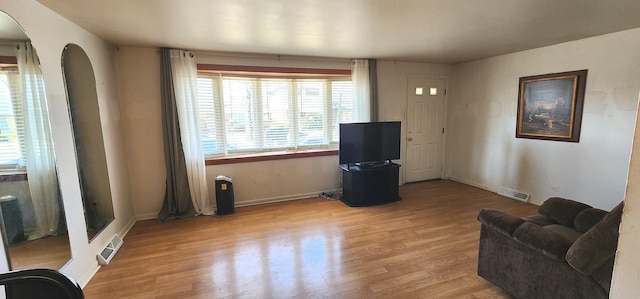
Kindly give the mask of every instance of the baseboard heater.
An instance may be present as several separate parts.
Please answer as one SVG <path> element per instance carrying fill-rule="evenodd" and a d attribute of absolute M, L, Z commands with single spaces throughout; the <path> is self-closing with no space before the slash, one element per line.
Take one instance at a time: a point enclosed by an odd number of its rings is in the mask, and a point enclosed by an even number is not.
<path fill-rule="evenodd" d="M 521 192 L 505 187 L 500 187 L 498 191 L 498 194 L 513 199 L 524 202 L 528 202 L 530 198 L 530 195 L 525 193 Z"/>
<path fill-rule="evenodd" d="M 100 265 L 108 265 L 111 260 L 122 245 L 123 241 L 120 237 L 116 234 L 105 247 L 97 256 L 98 261 Z"/>

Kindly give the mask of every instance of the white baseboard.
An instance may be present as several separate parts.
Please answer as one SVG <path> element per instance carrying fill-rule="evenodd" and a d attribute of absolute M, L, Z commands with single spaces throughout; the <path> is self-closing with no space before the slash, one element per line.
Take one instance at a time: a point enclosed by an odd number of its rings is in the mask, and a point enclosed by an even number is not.
<path fill-rule="evenodd" d="M 135 220 L 138 221 L 145 220 L 156 219 L 157 217 L 157 213 L 144 213 L 146 214 L 142 214 L 136 215 Z"/>
<path fill-rule="evenodd" d="M 83 288 L 85 287 L 102 266 L 96 261 L 95 267 L 93 267 L 83 275 L 77 280 L 78 284 Z M 130 220 L 120 232 L 118 235 L 124 240 L 125 237 L 136 222 L 139 219 L 135 218 Z"/>
<path fill-rule="evenodd" d="M 475 182 L 457 178 L 453 177 L 449 177 L 450 180 L 456 181 L 461 183 L 490 191 L 494 193 L 498 194 L 498 188 L 493 187 L 482 184 Z M 538 206 L 542 204 L 544 201 L 531 197 L 530 196 L 528 203 L 530 203 Z"/>
<path fill-rule="evenodd" d="M 535 198 L 530 198 L 529 201 L 529 203 L 539 206 L 544 202 L 544 200 L 534 199 Z"/>
<path fill-rule="evenodd" d="M 77 283 L 84 289 L 86 286 L 98 271 L 101 268 L 96 259 L 95 266 L 90 269 L 83 275 L 76 280 Z"/>
<path fill-rule="evenodd" d="M 482 184 L 475 182 L 462 179 L 454 177 L 449 177 L 449 179 L 455 181 L 468 185 L 473 186 L 478 188 L 487 190 L 492 192 L 497 193 L 498 189 L 493 187 Z"/>
<path fill-rule="evenodd" d="M 280 202 L 294 200 L 320 196 L 319 195 L 322 191 L 315 191 L 317 192 L 312 192 L 299 194 L 295 194 L 283 196 L 274 197 L 257 199 L 243 201 L 239 202 L 235 202 L 235 206 L 238 207 L 249 206 L 263 204 Z"/>
<path fill-rule="evenodd" d="M 265 198 L 254 199 L 241 201 L 235 201 L 234 204 L 235 207 L 240 207 L 272 203 L 294 200 L 316 197 L 324 191 L 326 190 L 310 192 L 298 194 L 294 194 L 282 196 Z M 146 213 L 142 214 L 136 215 L 135 220 L 142 220 L 157 219 L 157 213 Z M 215 208 L 212 209 L 215 210 Z M 133 226 L 133 224 L 130 225 Z"/>

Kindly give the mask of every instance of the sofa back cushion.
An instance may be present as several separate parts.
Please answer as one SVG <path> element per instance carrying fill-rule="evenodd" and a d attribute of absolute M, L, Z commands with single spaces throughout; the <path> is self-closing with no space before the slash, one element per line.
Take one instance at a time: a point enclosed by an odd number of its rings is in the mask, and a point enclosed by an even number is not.
<path fill-rule="evenodd" d="M 602 220 L 607 214 L 607 212 L 603 210 L 594 208 L 588 208 L 578 213 L 575 218 L 573 225 L 576 231 L 583 233 L 590 229 L 596 224 Z"/>
<path fill-rule="evenodd" d="M 589 205 L 568 199 L 557 197 L 553 197 L 548 199 L 538 208 L 538 212 L 543 215 L 544 215 L 565 226 L 573 228 L 575 217 L 582 211 L 586 209 L 591 208 Z"/>

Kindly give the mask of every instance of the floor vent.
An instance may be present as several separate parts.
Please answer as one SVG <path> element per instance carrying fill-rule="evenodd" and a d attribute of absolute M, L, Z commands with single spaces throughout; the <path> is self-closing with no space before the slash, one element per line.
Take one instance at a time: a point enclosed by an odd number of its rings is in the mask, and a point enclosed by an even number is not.
<path fill-rule="evenodd" d="M 520 192 L 506 187 L 500 187 L 498 191 L 498 195 L 499 194 L 506 197 L 514 199 L 519 201 L 528 202 L 530 198 L 530 195 L 525 193 Z"/>
<path fill-rule="evenodd" d="M 122 245 L 123 241 L 120 237 L 116 234 L 100 253 L 100 254 L 96 255 L 100 265 L 108 265 L 111 260 L 116 253 Z"/>

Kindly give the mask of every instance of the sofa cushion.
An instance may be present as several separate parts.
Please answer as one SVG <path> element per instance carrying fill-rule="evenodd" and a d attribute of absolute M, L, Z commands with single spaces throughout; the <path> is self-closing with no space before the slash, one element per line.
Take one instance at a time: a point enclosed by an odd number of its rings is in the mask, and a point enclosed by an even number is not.
<path fill-rule="evenodd" d="M 575 241 L 566 254 L 566 259 L 569 264 L 578 271 L 584 274 L 591 275 L 594 270 L 599 267 L 605 262 L 615 255 L 619 233 L 619 227 L 624 203 L 621 202 L 599 222 Z"/>
<path fill-rule="evenodd" d="M 576 216 L 582 211 L 586 209 L 591 208 L 591 206 L 575 201 L 568 199 L 557 197 L 553 197 L 546 200 L 538 209 L 539 213 L 548 217 L 565 226 L 573 227 Z"/>
<path fill-rule="evenodd" d="M 488 226 L 501 233 L 511 237 L 513 233 L 524 221 L 523 219 L 513 216 L 505 212 L 498 210 L 490 209 L 484 208 L 486 209 L 481 209 L 478 215 L 478 220 L 483 224 Z"/>
<path fill-rule="evenodd" d="M 582 234 L 579 232 L 569 227 L 557 224 L 553 224 L 551 225 L 547 225 L 542 227 L 545 229 L 551 231 L 555 233 L 561 237 L 565 239 L 570 243 L 573 244 Z"/>
<path fill-rule="evenodd" d="M 538 215 L 533 215 L 523 218 L 525 221 L 533 223 L 542 226 L 544 226 L 558 223 L 556 222 L 552 219 L 548 217 L 543 215 L 537 214 Z"/>
<path fill-rule="evenodd" d="M 530 247 L 531 248 L 559 261 L 564 261 L 565 256 L 572 243 L 572 241 L 550 230 L 533 223 L 525 222 L 517 228 L 513 234 L 514 239 Z"/>
<path fill-rule="evenodd" d="M 600 209 L 592 208 L 588 208 L 578 213 L 574 221 L 573 227 L 578 231 L 582 233 L 586 232 L 592 227 L 599 222 L 606 216 L 608 212 Z"/>

